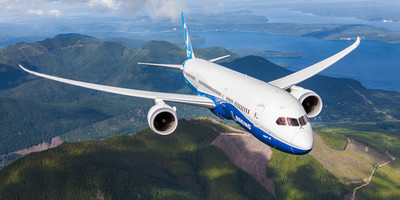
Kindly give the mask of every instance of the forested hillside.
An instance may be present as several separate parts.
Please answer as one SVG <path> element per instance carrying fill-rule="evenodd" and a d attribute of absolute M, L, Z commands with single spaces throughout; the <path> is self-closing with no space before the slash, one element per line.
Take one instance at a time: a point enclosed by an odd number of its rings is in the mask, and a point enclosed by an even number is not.
<path fill-rule="evenodd" d="M 208 122 L 180 120 L 178 129 L 173 135 L 166 137 L 156 135 L 148 128 L 132 136 L 114 136 L 102 141 L 91 141 L 65 144 L 46 152 L 36 153 L 19 160 L 0 171 L 0 199 L 96 199 L 100 198 L 113 199 L 248 199 L 271 199 L 272 197 L 266 190 L 246 173 L 235 167 L 223 153 L 209 144 L 218 134 L 217 130 L 225 130 L 217 125 L 212 125 Z"/>
<path fill-rule="evenodd" d="M 64 144 L 54 149 L 44 152 L 32 154 L 17 161 L 0 171 L 0 199 L 96 199 L 100 198 L 113 199 L 258 199 L 275 199 L 261 185 L 245 172 L 239 169 L 226 157 L 222 151 L 210 144 L 220 132 L 226 132 L 225 128 L 203 120 L 179 120 L 179 127 L 175 133 L 167 137 L 154 134 L 148 128 L 134 135 L 128 136 L 114 136 L 102 141 L 92 141 Z M 269 172 L 276 183 L 276 199 L 285 199 L 297 196 L 286 191 L 291 188 L 302 191 L 298 197 L 310 199 L 341 199 L 347 193 L 346 188 L 332 175 L 310 156 L 297 157 L 294 165 L 285 164 L 290 159 L 294 159 L 286 154 L 277 152 L 277 156 L 268 167 Z M 282 177 L 281 172 L 290 172 L 289 178 Z M 300 184 L 305 180 L 306 185 Z"/>

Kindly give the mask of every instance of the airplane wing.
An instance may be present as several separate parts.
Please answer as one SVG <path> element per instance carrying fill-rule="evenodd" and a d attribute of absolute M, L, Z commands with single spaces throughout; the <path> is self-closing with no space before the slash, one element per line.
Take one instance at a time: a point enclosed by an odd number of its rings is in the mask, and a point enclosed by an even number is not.
<path fill-rule="evenodd" d="M 143 65 L 147 65 L 154 66 L 163 67 L 176 69 L 181 70 L 183 70 L 183 65 L 171 64 L 163 64 L 147 63 L 143 63 L 139 62 L 136 64 Z"/>
<path fill-rule="evenodd" d="M 154 66 L 170 68 L 174 69 L 183 70 L 183 65 L 175 64 L 162 64 L 150 63 L 146 63 L 138 62 L 137 64 L 141 65 L 145 65 Z M 226 58 L 230 56 L 231 55 L 226 55 L 221 57 L 220 57 L 209 60 L 209 62 L 213 62 L 213 63 Z"/>
<path fill-rule="evenodd" d="M 19 65 L 20 68 L 29 73 L 38 76 L 60 82 L 86 88 L 107 92 L 117 94 L 129 96 L 136 97 L 151 99 L 160 99 L 166 101 L 186 104 L 209 108 L 215 108 L 214 102 L 210 99 L 206 97 L 202 96 L 191 95 L 181 94 L 167 93 L 147 91 L 122 88 L 102 85 L 84 82 L 67 79 L 62 78 L 48 75 L 32 71 L 25 68 L 21 65 Z"/>
<path fill-rule="evenodd" d="M 357 37 L 357 40 L 350 46 L 336 54 L 330 57 L 315 64 L 304 69 L 281 78 L 270 82 L 269 83 L 283 89 L 286 89 L 311 77 L 317 74 L 330 66 L 338 61 L 344 57 L 356 48 L 357 48 L 360 43 L 360 39 L 361 38 Z"/>
<path fill-rule="evenodd" d="M 209 62 L 212 62 L 213 63 L 226 58 L 230 56 L 231 55 L 226 55 L 221 57 L 220 57 L 209 60 Z"/>

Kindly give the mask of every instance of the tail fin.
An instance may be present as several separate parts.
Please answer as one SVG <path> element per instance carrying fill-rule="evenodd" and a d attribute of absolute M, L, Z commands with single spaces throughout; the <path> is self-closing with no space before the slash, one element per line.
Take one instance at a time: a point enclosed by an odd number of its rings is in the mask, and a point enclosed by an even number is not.
<path fill-rule="evenodd" d="M 186 50 L 188 60 L 189 59 L 196 58 L 193 51 L 189 35 L 186 24 L 184 18 L 184 13 L 182 12 L 181 11 L 182 19 L 183 26 L 185 38 Z"/>

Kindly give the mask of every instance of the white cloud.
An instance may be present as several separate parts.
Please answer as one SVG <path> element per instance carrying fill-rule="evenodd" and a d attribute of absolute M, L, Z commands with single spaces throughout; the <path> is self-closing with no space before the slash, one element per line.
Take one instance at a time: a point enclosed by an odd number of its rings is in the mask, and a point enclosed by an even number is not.
<path fill-rule="evenodd" d="M 124 13 L 125 14 L 132 15 L 137 13 L 137 11 L 143 11 L 148 13 L 154 19 L 166 17 L 174 19 L 180 18 L 178 10 L 186 11 L 187 7 L 186 4 L 193 0 L 11 0 L 0 0 L 0 15 L 15 15 L 17 18 L 21 14 L 32 16 L 53 16 L 60 17 L 64 13 L 70 13 L 75 15 L 84 14 L 91 14 L 96 15 L 103 12 L 111 12 L 118 14 Z M 67 11 L 67 7 L 71 8 Z M 121 11 L 119 12 L 113 12 L 114 11 Z M 72 8 L 78 8 L 76 9 L 71 9 Z"/>
<path fill-rule="evenodd" d="M 194 2 L 196 8 L 204 12 L 211 14 L 215 14 L 221 11 L 222 7 L 223 9 L 226 3 L 232 3 L 226 0 L 225 0 L 200 0 L 202 1 L 198 1 Z M 234 5 L 236 3 L 234 2 L 233 2 Z"/>
<path fill-rule="evenodd" d="M 55 17 L 59 17 L 61 16 L 61 12 L 58 10 L 54 10 L 46 11 L 42 9 L 35 10 L 31 9 L 26 11 L 25 15 L 30 16 L 44 16 Z"/>
<path fill-rule="evenodd" d="M 94 6 L 100 5 L 101 6 L 105 6 L 111 9 L 115 9 L 114 10 L 119 8 L 120 2 L 119 0 L 89 0 L 89 5 L 93 7 Z"/>
<path fill-rule="evenodd" d="M 36 16 L 34 15 L 38 16 L 42 16 L 44 13 L 42 9 L 38 9 L 40 10 L 28 10 L 26 13 L 26 15 L 32 16 Z"/>
<path fill-rule="evenodd" d="M 48 15 L 51 15 L 56 17 L 60 17 L 61 16 L 61 12 L 58 10 L 50 10 L 48 13 Z"/>
<path fill-rule="evenodd" d="M 148 10 L 151 17 L 157 19 L 157 18 L 168 17 L 172 19 L 176 19 L 180 16 L 178 11 L 185 10 L 187 9 L 183 0 L 149 0 L 146 5 L 147 10 Z"/>

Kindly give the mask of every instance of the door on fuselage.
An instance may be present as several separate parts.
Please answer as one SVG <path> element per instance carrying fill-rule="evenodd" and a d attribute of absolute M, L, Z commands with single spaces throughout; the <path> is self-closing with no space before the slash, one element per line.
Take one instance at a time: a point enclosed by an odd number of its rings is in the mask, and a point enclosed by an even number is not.
<path fill-rule="evenodd" d="M 259 127 L 260 123 L 260 119 L 264 111 L 265 107 L 263 104 L 258 104 L 260 105 L 257 105 L 254 115 L 254 125 L 257 127 Z"/>

